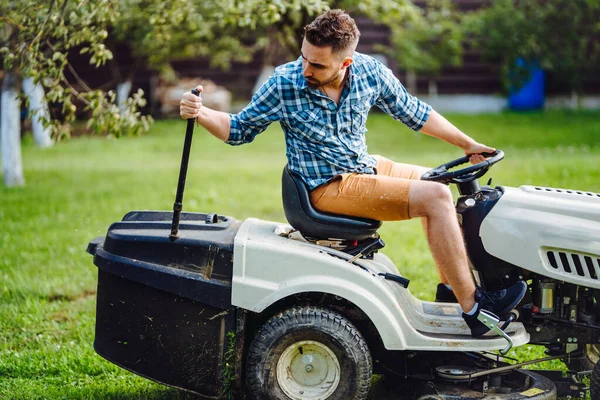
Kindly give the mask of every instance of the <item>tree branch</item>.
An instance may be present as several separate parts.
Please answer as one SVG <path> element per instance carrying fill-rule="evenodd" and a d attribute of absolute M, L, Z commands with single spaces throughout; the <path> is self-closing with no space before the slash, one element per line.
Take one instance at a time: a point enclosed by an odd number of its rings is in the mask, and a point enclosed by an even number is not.
<path fill-rule="evenodd" d="M 83 87 L 84 90 L 89 92 L 93 91 L 87 84 L 78 74 L 71 64 L 67 59 L 67 66 L 69 70 L 79 85 Z M 55 51 L 55 48 L 50 42 L 46 41 L 44 43 L 53 51 Z"/>
<path fill-rule="evenodd" d="M 67 4 L 68 4 L 68 0 L 65 0 L 63 3 L 62 9 L 60 13 L 61 16 L 64 20 L 64 16 Z"/>
<path fill-rule="evenodd" d="M 91 104 L 90 103 L 86 98 L 82 96 L 78 90 L 74 88 L 71 84 L 66 78 L 67 77 L 61 76 L 61 80 L 79 100 L 83 102 L 86 106 Z"/>
<path fill-rule="evenodd" d="M 83 81 L 73 67 L 71 63 L 67 61 L 67 66 L 69 70 L 73 75 L 77 82 L 83 87 L 85 91 L 92 91 L 92 89 L 87 85 L 85 81 Z"/>
<path fill-rule="evenodd" d="M 7 17 L 0 16 L 0 21 L 5 21 L 12 25 L 16 27 L 20 30 L 21 30 L 25 27 L 22 25 L 17 23 L 11 19 Z"/>
<path fill-rule="evenodd" d="M 38 33 L 31 42 L 28 47 L 29 47 L 30 51 L 36 41 L 40 38 L 43 32 L 45 26 L 51 15 L 55 0 L 51 0 L 51 2 L 49 6 L 48 12 L 45 17 L 39 30 Z"/>

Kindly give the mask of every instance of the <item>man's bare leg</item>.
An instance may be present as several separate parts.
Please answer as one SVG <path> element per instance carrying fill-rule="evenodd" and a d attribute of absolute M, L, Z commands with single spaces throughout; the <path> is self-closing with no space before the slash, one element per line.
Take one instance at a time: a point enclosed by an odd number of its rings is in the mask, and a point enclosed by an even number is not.
<path fill-rule="evenodd" d="M 454 208 L 452 195 L 448 187 L 438 183 L 418 180 L 412 181 L 409 193 L 409 214 L 411 218 L 422 217 L 427 220 L 424 225 L 432 255 L 440 273 L 440 278 L 444 277 L 450 285 L 463 310 L 468 313 L 475 304 L 474 294 L 475 286 L 469 268 L 465 246 Z"/>
<path fill-rule="evenodd" d="M 440 283 L 448 285 L 449 283 L 447 279 L 436 260 L 433 261 L 436 261 L 436 267 L 440 279 Z M 428 230 L 427 217 L 425 216 L 421 218 L 423 229 L 428 240 L 429 240 L 428 235 Z M 424 167 L 420 166 L 417 166 L 419 172 L 419 176 L 423 176 L 423 174 L 431 169 L 431 168 Z"/>
<path fill-rule="evenodd" d="M 436 260 L 434 259 L 439 277 L 440 283 L 448 285 L 449 283 L 447 279 Z M 427 239 L 429 243 L 429 237 L 428 228 L 427 217 L 421 217 L 422 226 L 427 238 Z"/>

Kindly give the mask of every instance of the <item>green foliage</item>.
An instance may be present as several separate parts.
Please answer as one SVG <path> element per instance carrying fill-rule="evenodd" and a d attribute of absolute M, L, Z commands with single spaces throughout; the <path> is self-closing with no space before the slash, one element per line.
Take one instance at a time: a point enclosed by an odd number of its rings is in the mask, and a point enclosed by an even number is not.
<path fill-rule="evenodd" d="M 226 335 L 227 346 L 221 366 L 221 377 L 222 391 L 219 398 L 231 400 L 233 399 L 234 393 L 234 387 L 236 379 L 236 356 L 235 352 L 236 346 L 236 335 L 234 331 L 229 331 Z"/>
<path fill-rule="evenodd" d="M 600 0 L 556 0 L 549 2 L 544 2 L 538 11 L 543 17 L 543 28 L 541 33 L 542 41 L 542 55 L 541 59 L 542 65 L 560 80 L 566 82 L 572 90 L 580 94 L 583 92 L 583 77 L 587 74 L 596 74 L 600 68 Z"/>
<path fill-rule="evenodd" d="M 331 4 L 330 8 L 341 8 L 353 12 L 357 12 L 367 16 L 377 22 L 387 25 L 391 25 L 402 20 L 413 18 L 419 13 L 418 8 L 413 5 L 412 1 L 408 0 L 393 0 L 389 1 L 369 0 L 342 0 L 340 1 L 335 1 Z"/>
<path fill-rule="evenodd" d="M 69 127 L 74 120 L 78 107 L 92 115 L 90 123 L 96 127 L 98 132 L 119 136 L 123 134 L 135 134 L 148 129 L 152 117 L 140 115 L 137 108 L 146 105 L 143 95 L 139 94 L 129 99 L 124 112 L 119 114 L 112 94 L 92 89 L 80 79 L 68 58 L 69 53 L 76 50 L 89 56 L 89 63 L 97 67 L 101 66 L 113 58 L 113 54 L 104 43 L 108 36 L 109 29 L 118 20 L 120 11 L 116 0 L 105 0 L 55 1 L 41 2 L 30 0 L 17 1 L 1 0 L 0 5 L 0 54 L 4 60 L 4 68 L 33 78 L 44 86 L 48 103 L 58 106 L 58 118 L 42 121 L 51 131 L 52 136 L 59 140 L 69 136 Z M 67 73 L 73 76 L 70 80 Z"/>
<path fill-rule="evenodd" d="M 465 18 L 465 29 L 472 45 L 482 50 L 488 60 L 499 63 L 506 90 L 514 84 L 517 89 L 528 77 L 528 66 L 533 62 L 537 63 L 556 77 L 567 82 L 571 89 L 581 93 L 582 89 L 582 78 L 585 74 L 598 69 L 600 65 L 600 44 L 598 40 L 600 33 L 600 0 L 557 0 L 549 1 L 539 0 L 531 1 L 495 0 L 487 7 L 471 14 Z M 523 68 L 515 67 L 518 58 L 525 60 Z"/>
<path fill-rule="evenodd" d="M 455 12 L 451 0 L 427 0 L 424 9 L 417 9 L 409 15 L 401 15 L 394 18 L 389 17 L 385 19 L 391 30 L 391 46 L 378 46 L 381 50 L 395 59 L 400 67 L 408 71 L 419 73 L 430 76 L 434 76 L 440 73 L 441 69 L 446 66 L 457 66 L 461 64 L 463 51 L 462 38 L 462 32 L 459 15 Z"/>
<path fill-rule="evenodd" d="M 248 30 L 254 30 L 264 22 L 274 19 L 278 14 L 268 14 L 261 10 L 248 9 L 250 2 L 239 2 L 197 1 L 176 0 L 172 1 L 118 0 L 120 13 L 112 29 L 112 47 L 121 42 L 126 43 L 132 51 L 132 55 L 138 65 L 143 65 L 164 73 L 170 73 L 170 62 L 175 60 L 203 56 L 209 56 L 213 67 L 228 68 L 233 61 L 248 62 L 257 49 L 264 47 L 262 40 L 248 40 Z"/>

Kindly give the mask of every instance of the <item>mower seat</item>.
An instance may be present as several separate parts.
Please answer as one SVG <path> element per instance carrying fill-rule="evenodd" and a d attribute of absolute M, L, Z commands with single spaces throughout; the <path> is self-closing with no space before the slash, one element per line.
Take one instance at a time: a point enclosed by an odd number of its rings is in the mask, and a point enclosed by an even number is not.
<path fill-rule="evenodd" d="M 287 219 L 291 226 L 299 231 L 304 236 L 313 239 L 329 239 L 362 240 L 373 236 L 381 225 L 380 221 L 363 218 L 327 213 L 316 210 L 310 202 L 309 189 L 299 175 L 291 171 L 286 164 L 283 171 L 282 180 L 282 194 L 284 210 Z"/>

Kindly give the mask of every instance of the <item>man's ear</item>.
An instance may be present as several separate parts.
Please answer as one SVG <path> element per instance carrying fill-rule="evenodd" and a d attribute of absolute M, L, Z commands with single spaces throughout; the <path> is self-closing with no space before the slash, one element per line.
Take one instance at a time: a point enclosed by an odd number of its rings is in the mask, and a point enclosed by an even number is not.
<path fill-rule="evenodd" d="M 345 68 L 349 67 L 353 62 L 353 59 L 350 57 L 346 57 L 341 65 Z"/>

